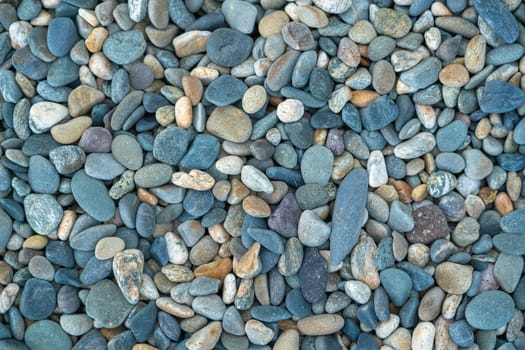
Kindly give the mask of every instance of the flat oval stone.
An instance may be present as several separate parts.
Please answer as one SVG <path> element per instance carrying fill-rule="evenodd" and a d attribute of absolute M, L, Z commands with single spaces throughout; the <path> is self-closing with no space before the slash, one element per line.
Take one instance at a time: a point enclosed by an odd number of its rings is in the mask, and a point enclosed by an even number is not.
<path fill-rule="evenodd" d="M 104 41 L 103 50 L 106 57 L 113 62 L 120 65 L 128 64 L 136 60 L 143 55 L 146 49 L 146 42 L 142 33 L 138 30 L 130 30 L 128 31 L 124 31 L 116 32 Z"/>
<path fill-rule="evenodd" d="M 115 204 L 113 200 L 109 195 L 106 186 L 101 181 L 88 176 L 84 170 L 77 171 L 71 180 L 71 187 L 72 193 L 79 206 L 95 219 L 102 222 L 109 220 L 113 217 L 115 210 Z"/>
<path fill-rule="evenodd" d="M 525 94 L 517 87 L 509 83 L 499 80 L 491 80 L 486 83 L 481 96 L 479 99 L 479 104 L 482 111 L 486 113 L 500 113 L 509 112 L 521 106 L 525 100 Z"/>
<path fill-rule="evenodd" d="M 193 141 L 188 150 L 180 162 L 180 165 L 185 168 L 205 170 L 211 167 L 217 158 L 220 152 L 220 144 L 218 139 L 212 135 L 204 134 L 198 134 Z"/>
<path fill-rule="evenodd" d="M 152 163 L 154 164 L 149 164 L 141 168 L 135 173 L 134 178 L 135 184 L 139 187 L 148 188 L 160 186 L 165 184 L 169 182 L 171 178 L 173 172 L 172 167 L 166 164 L 160 163 Z"/>
<path fill-rule="evenodd" d="M 102 280 L 94 285 L 88 294 L 85 302 L 86 314 L 95 320 L 101 327 L 114 328 L 119 326 L 124 323 L 125 320 L 133 307 L 133 305 L 128 303 L 115 283 L 109 280 Z"/>
<path fill-rule="evenodd" d="M 234 103 L 242 99 L 244 94 L 248 88 L 242 81 L 236 78 L 231 75 L 225 74 L 214 80 L 206 89 L 204 95 L 207 101 L 217 106 L 226 106 Z"/>
<path fill-rule="evenodd" d="M 28 181 L 33 191 L 38 193 L 53 194 L 58 190 L 60 179 L 59 175 L 54 167 L 50 161 L 43 157 L 39 155 L 35 155 L 30 158 L 29 162 L 28 177 Z"/>
<path fill-rule="evenodd" d="M 498 234 L 493 237 L 493 243 L 496 248 L 502 252 L 509 253 L 507 254 L 521 255 L 525 254 L 525 236 L 521 235 L 521 231 L 520 234 L 506 233 L 502 233 Z"/>
<path fill-rule="evenodd" d="M 395 102 L 387 96 L 385 95 L 380 97 L 374 101 L 367 107 L 361 110 L 362 125 L 366 129 L 373 131 L 381 129 L 395 120 L 399 115 L 399 110 Z"/>
<path fill-rule="evenodd" d="M 96 179 L 103 180 L 111 180 L 122 174 L 126 170 L 120 163 L 116 161 L 113 155 L 109 153 L 90 153 L 86 158 L 85 166 L 85 170 L 87 175 Z"/>
<path fill-rule="evenodd" d="M 412 23 L 409 16 L 391 9 L 385 8 L 380 8 L 375 15 L 373 22 L 375 28 L 378 34 L 382 35 L 386 35 L 395 38 L 401 38 L 405 36 L 410 30 L 412 26 Z"/>
<path fill-rule="evenodd" d="M 400 80 L 404 83 L 416 89 L 423 89 L 429 86 L 438 81 L 439 77 L 439 72 L 441 71 L 442 65 L 441 61 L 435 57 L 428 57 L 423 60 L 414 67 L 400 74 Z"/>
<path fill-rule="evenodd" d="M 460 148 L 463 144 L 467 136 L 468 130 L 467 125 L 463 121 L 457 120 L 442 128 L 437 132 L 436 139 L 437 145 L 441 152 L 453 152 Z"/>
<path fill-rule="evenodd" d="M 24 317 L 33 320 L 41 320 L 47 318 L 53 313 L 56 303 L 56 292 L 50 283 L 46 281 L 34 278 L 30 278 L 26 283 L 24 287 L 20 301 L 20 311 Z"/>
<path fill-rule="evenodd" d="M 431 151 L 436 145 L 436 141 L 434 135 L 428 132 L 421 132 L 410 139 L 399 144 L 394 148 L 394 153 L 396 157 L 403 159 L 412 159 L 417 158 Z"/>
<path fill-rule="evenodd" d="M 77 39 L 77 31 L 76 27 L 74 23 L 70 18 L 66 17 L 57 17 L 50 21 L 48 28 L 47 35 L 47 42 L 49 50 L 54 56 L 61 57 L 67 55 L 70 51 Z"/>
<path fill-rule="evenodd" d="M 189 135 L 187 131 L 178 127 L 171 127 L 163 130 L 156 136 L 153 145 L 153 155 L 157 160 L 170 165 L 174 165 L 178 164 L 186 152 L 187 148 L 189 145 Z"/>
<path fill-rule="evenodd" d="M 337 332 L 343 328 L 344 324 L 344 320 L 340 315 L 336 314 L 320 314 L 303 318 L 298 321 L 297 326 L 300 332 L 305 335 L 310 336 L 316 336 L 332 334 Z"/>
<path fill-rule="evenodd" d="M 72 341 L 70 337 L 61 327 L 58 323 L 48 320 L 42 320 L 32 324 L 27 328 L 24 339 L 26 344 L 31 348 L 46 350 L 61 349 L 69 350 L 72 346 Z"/>
<path fill-rule="evenodd" d="M 510 321 L 514 313 L 515 304 L 511 296 L 501 291 L 493 290 L 483 292 L 474 297 L 467 305 L 465 312 L 466 321 L 473 327 L 482 330 L 494 330 L 503 326 Z"/>
<path fill-rule="evenodd" d="M 331 176 L 331 171 L 334 159 L 333 154 L 328 148 L 319 145 L 315 145 L 306 150 L 301 161 L 301 173 L 305 183 L 317 183 L 323 186 L 327 184 Z"/>
<path fill-rule="evenodd" d="M 332 230 L 330 240 L 330 253 L 332 266 L 336 266 L 342 262 L 345 257 L 349 254 L 357 242 L 359 236 L 361 225 L 361 219 L 357 219 L 363 217 L 365 211 L 367 198 L 368 180 L 368 173 L 363 169 L 353 169 L 345 178 L 339 187 L 336 196 L 332 218 Z"/>
<path fill-rule="evenodd" d="M 243 62 L 250 55 L 253 44 L 253 39 L 247 35 L 233 29 L 227 28 L 219 28 L 212 32 L 207 41 L 206 51 L 212 62 L 225 67 L 233 67 Z"/>

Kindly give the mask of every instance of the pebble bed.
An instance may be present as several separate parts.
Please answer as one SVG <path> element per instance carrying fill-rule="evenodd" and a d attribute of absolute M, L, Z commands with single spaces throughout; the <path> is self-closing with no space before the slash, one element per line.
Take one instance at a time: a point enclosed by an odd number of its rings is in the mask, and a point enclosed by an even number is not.
<path fill-rule="evenodd" d="M 0 11 L 0 350 L 212 350 L 272 349 L 433 350 L 525 350 L 524 314 L 525 308 L 525 187 L 523 183 L 525 164 L 525 4 L 520 0 L 224 0 L 1 0 Z"/>

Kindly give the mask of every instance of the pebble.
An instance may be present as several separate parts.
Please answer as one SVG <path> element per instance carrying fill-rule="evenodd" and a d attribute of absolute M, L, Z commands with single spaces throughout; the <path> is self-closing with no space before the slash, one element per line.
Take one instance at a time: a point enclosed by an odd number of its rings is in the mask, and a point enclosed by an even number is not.
<path fill-rule="evenodd" d="M 220 28 L 215 30 L 214 30 L 208 38 L 206 46 L 206 51 L 212 62 L 225 67 L 233 67 L 243 62 L 249 55 L 253 45 L 253 40 L 248 36 L 236 30 L 228 28 Z"/>
<path fill-rule="evenodd" d="M 82 170 L 75 173 L 72 180 L 71 185 L 72 194 L 79 205 L 94 218 L 102 222 L 110 219 L 113 217 L 115 210 L 115 205 L 113 201 L 109 196 L 108 191 L 104 184 L 99 180 L 92 178 L 85 173 L 86 172 Z"/>
<path fill-rule="evenodd" d="M 49 282 L 31 277 L 25 284 L 20 301 L 20 311 L 23 316 L 31 320 L 44 320 L 52 314 L 56 304 L 56 293 L 52 286 Z"/>
<path fill-rule="evenodd" d="M 49 51 L 55 56 L 60 57 L 67 55 L 73 46 L 77 39 L 77 30 L 75 25 L 71 19 L 66 17 L 58 17 L 50 21 L 47 33 L 47 42 Z"/>
<path fill-rule="evenodd" d="M 482 1 L 477 0 L 473 1 L 474 7 L 479 14 L 487 23 L 493 31 L 498 34 L 505 43 L 512 43 L 517 39 L 519 32 L 518 26 L 516 20 L 508 9 L 501 3 L 494 4 L 493 6 L 489 6 Z"/>
<path fill-rule="evenodd" d="M 525 100 L 525 95 L 522 91 L 511 84 L 498 80 L 491 80 L 486 83 L 483 92 L 479 100 L 479 104 L 482 111 L 486 113 L 500 113 L 512 111 L 522 105 Z"/>
<path fill-rule="evenodd" d="M 327 335 L 335 333 L 342 329 L 344 325 L 344 319 L 340 315 L 334 314 L 321 314 L 305 317 L 298 321 L 297 326 L 299 331 L 303 334 L 309 336 L 316 336 Z"/>
<path fill-rule="evenodd" d="M 128 64 L 139 58 L 146 51 L 146 42 L 142 33 L 137 30 L 129 30 L 127 31 L 123 31 L 110 35 L 104 42 L 103 47 L 103 51 L 106 57 L 111 61 L 117 64 L 123 65 L 124 64 Z"/>
<path fill-rule="evenodd" d="M 513 316 L 515 304 L 511 297 L 507 294 L 501 291 L 494 290 L 483 292 L 474 297 L 467 305 L 465 312 L 465 316 L 466 320 L 472 327 L 483 330 L 495 330 L 509 322 Z M 493 316 L 489 318 L 479 317 L 485 314 L 489 314 Z"/>
<path fill-rule="evenodd" d="M 71 339 L 61 327 L 58 323 L 48 320 L 42 320 L 32 324 L 32 325 L 27 328 L 24 339 L 26 344 L 31 348 L 36 348 L 48 350 L 57 348 L 64 349 L 72 349 L 72 343 Z"/>
<path fill-rule="evenodd" d="M 449 262 L 444 262 L 436 267 L 435 278 L 437 283 L 442 289 L 448 293 L 453 294 L 462 294 L 466 292 L 470 286 L 472 281 L 472 273 L 473 271 L 472 267 Z"/>

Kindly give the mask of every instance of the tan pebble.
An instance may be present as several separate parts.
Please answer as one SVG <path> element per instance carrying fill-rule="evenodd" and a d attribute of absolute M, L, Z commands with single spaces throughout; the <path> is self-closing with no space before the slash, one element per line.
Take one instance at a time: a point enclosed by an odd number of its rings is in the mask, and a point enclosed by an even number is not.
<path fill-rule="evenodd" d="M 399 200 L 399 196 L 398 193 L 394 187 L 395 186 L 389 185 L 384 185 L 375 190 L 374 192 L 380 196 L 388 202 L 392 202 L 396 200 Z"/>
<path fill-rule="evenodd" d="M 364 108 L 368 106 L 380 96 L 377 92 L 366 90 L 358 90 L 352 92 L 352 96 L 350 100 L 350 102 L 359 108 Z"/>
<path fill-rule="evenodd" d="M 143 63 L 149 66 L 153 69 L 155 79 L 160 79 L 164 78 L 164 68 L 161 63 L 160 63 L 156 57 L 150 54 L 147 54 L 144 58 L 144 59 Z"/>
<path fill-rule="evenodd" d="M 211 238 L 217 243 L 221 244 L 225 243 L 229 240 L 230 236 L 229 234 L 224 228 L 222 224 L 217 224 L 208 228 L 208 232 L 209 232 Z"/>
<path fill-rule="evenodd" d="M 445 262 L 437 265 L 435 272 L 434 277 L 438 286 L 442 288 L 447 293 L 460 295 L 465 293 L 471 286 L 473 269 L 471 266 L 463 265 L 449 262 Z"/>
<path fill-rule="evenodd" d="M 232 272 L 232 260 L 229 258 L 224 258 L 205 264 L 201 265 L 196 268 L 194 272 L 196 277 L 200 277 L 204 276 L 217 279 L 223 281 L 228 274 Z"/>
<path fill-rule="evenodd" d="M 495 200 L 498 192 L 499 191 L 491 189 L 487 186 L 481 188 L 478 194 L 479 196 L 483 201 L 485 205 L 493 204 Z"/>
<path fill-rule="evenodd" d="M 185 94 L 191 100 L 192 106 L 196 106 L 200 101 L 202 97 L 203 91 L 203 87 L 202 83 L 199 79 L 195 77 L 190 75 L 191 76 L 183 76 L 181 79 L 182 86 Z"/>
<path fill-rule="evenodd" d="M 426 198 L 427 196 L 427 185 L 425 184 L 420 184 L 422 185 L 418 185 L 412 189 L 411 197 L 414 202 L 420 202 Z"/>
<path fill-rule="evenodd" d="M 279 11 L 272 12 L 261 18 L 258 27 L 259 32 L 262 37 L 266 38 L 272 35 L 280 34 L 283 27 L 288 24 L 290 20 L 287 14 L 283 11 Z"/>
<path fill-rule="evenodd" d="M 269 217 L 271 213 L 271 210 L 269 206 L 265 201 L 254 195 L 250 195 L 245 198 L 242 202 L 242 206 L 245 212 L 249 215 L 253 217 L 264 218 Z"/>
<path fill-rule="evenodd" d="M 13 269 L 6 262 L 2 261 L 0 261 L 0 284 L 4 285 L 8 285 L 12 280 L 13 276 Z"/>
<path fill-rule="evenodd" d="M 168 281 L 169 280 L 176 283 L 187 282 L 193 280 L 194 276 L 193 272 L 188 268 L 184 266 L 169 264 L 161 268 L 162 273 L 167 277 Z"/>
<path fill-rule="evenodd" d="M 489 119 L 488 118 L 484 118 L 480 120 L 476 126 L 475 131 L 475 136 L 479 139 L 483 139 L 490 135 L 490 132 L 492 128 L 492 126 Z"/>
<path fill-rule="evenodd" d="M 219 74 L 219 72 L 215 69 L 208 67 L 195 67 L 190 73 L 190 75 L 195 77 L 199 79 L 203 84 L 203 85 L 207 85 L 209 84 L 214 80 L 218 78 Z"/>
<path fill-rule="evenodd" d="M 399 316 L 394 314 L 390 314 L 390 318 L 387 321 L 379 322 L 377 327 L 375 331 L 377 336 L 381 339 L 384 339 L 391 335 L 398 327 L 400 322 L 400 318 Z"/>
<path fill-rule="evenodd" d="M 224 202 L 228 197 L 229 193 L 231 189 L 231 183 L 226 180 L 222 180 L 218 182 L 217 182 L 213 188 L 212 192 L 215 198 L 219 201 Z"/>
<path fill-rule="evenodd" d="M 354 248 L 351 253 L 351 271 L 354 279 L 358 280 L 367 284 L 370 289 L 376 289 L 380 284 L 379 274 L 375 265 L 375 258 L 377 247 L 371 236 L 362 235 L 360 239 Z"/>
<path fill-rule="evenodd" d="M 476 219 L 480 217 L 480 215 L 484 212 L 486 207 L 483 201 L 479 196 L 473 195 L 468 195 L 465 200 L 465 206 L 467 214 L 472 217 Z"/>
<path fill-rule="evenodd" d="M 418 91 L 418 89 L 414 87 L 412 87 L 406 84 L 400 79 L 398 79 L 396 83 L 396 92 L 400 95 L 412 93 L 414 93 Z"/>
<path fill-rule="evenodd" d="M 439 79 L 441 83 L 447 86 L 452 87 L 459 88 L 464 86 L 469 80 L 469 73 L 467 69 L 461 64 L 449 64 L 442 69 L 439 74 Z"/>
<path fill-rule="evenodd" d="M 206 51 L 206 46 L 208 38 L 212 33 L 208 31 L 199 31 L 195 30 L 193 31 L 189 31 L 175 37 L 172 43 L 174 47 L 176 55 L 181 58 L 192 55 L 192 54 L 201 53 Z"/>
<path fill-rule="evenodd" d="M 274 191 L 270 194 L 262 192 L 258 193 L 258 196 L 262 199 L 267 203 L 271 205 L 273 205 L 279 203 L 284 196 L 288 193 L 288 186 L 285 182 L 279 181 L 271 181 L 272 184 L 274 188 Z"/>
<path fill-rule="evenodd" d="M 229 106 L 219 107 L 215 108 L 207 120 L 206 128 L 210 134 L 235 143 L 241 143 L 247 141 L 251 135 L 252 127 L 251 119 L 242 110 L 230 105 Z"/>
<path fill-rule="evenodd" d="M 243 164 L 244 166 L 244 161 L 240 156 L 226 156 L 221 158 L 216 161 L 215 166 L 217 170 L 224 174 L 229 175 L 236 175 L 240 174 Z"/>
<path fill-rule="evenodd" d="M 33 28 L 32 25 L 27 22 L 23 21 L 16 21 L 11 23 L 8 29 L 10 42 L 12 47 L 16 50 L 26 47 L 28 43 L 29 34 Z"/>
<path fill-rule="evenodd" d="M 299 320 L 297 323 L 297 327 L 300 332 L 304 335 L 311 336 L 319 336 L 333 334 L 337 332 L 343 328 L 344 324 L 344 319 L 340 315 L 336 314 L 320 314 L 318 315 L 308 316 Z"/>
<path fill-rule="evenodd" d="M 46 247 L 47 243 L 48 243 L 48 239 L 46 236 L 38 235 L 35 235 L 28 237 L 23 243 L 22 247 L 28 249 L 40 250 Z"/>
<path fill-rule="evenodd" d="M 437 2 L 434 2 L 431 7 L 431 11 L 434 16 L 450 16 L 452 15 L 451 11 L 447 8 L 445 4 Z"/>
<path fill-rule="evenodd" d="M 183 96 L 176 102 L 175 107 L 175 119 L 178 126 L 182 128 L 187 129 L 192 125 L 192 104 L 191 99 L 187 96 Z"/>
<path fill-rule="evenodd" d="M 92 125 L 92 120 L 90 117 L 83 116 L 72 119 L 64 124 L 55 125 L 51 128 L 50 132 L 54 140 L 61 144 L 69 144 L 76 143 L 81 137 L 83 132 Z"/>
<path fill-rule="evenodd" d="M 156 110 L 155 114 L 155 118 L 159 124 L 163 126 L 167 126 L 175 121 L 175 110 L 174 106 L 170 105 L 164 105 L 166 106 L 162 106 Z"/>
<path fill-rule="evenodd" d="M 222 326 L 220 321 L 214 321 L 209 323 L 204 327 L 193 333 L 185 342 L 185 347 L 189 350 L 211 350 L 215 348 L 215 346 L 219 340 L 222 333 Z"/>
<path fill-rule="evenodd" d="M 349 100 L 351 99 L 352 95 L 352 91 L 346 86 L 342 86 L 342 87 L 338 89 L 333 92 L 329 101 L 328 100 L 328 105 L 331 111 L 335 113 L 340 113 L 341 111 Z"/>
<path fill-rule="evenodd" d="M 469 72 L 473 74 L 477 73 L 482 70 L 485 65 L 486 49 L 486 38 L 482 35 L 477 35 L 470 39 L 470 40 L 465 51 L 465 65 Z"/>
<path fill-rule="evenodd" d="M 143 202 L 147 203 L 153 206 L 157 205 L 158 203 L 158 199 L 156 196 L 146 189 L 142 188 L 138 188 L 137 192 L 137 196 L 140 201 Z"/>
<path fill-rule="evenodd" d="M 431 105 L 415 104 L 415 108 L 417 116 L 424 128 L 428 129 L 432 129 L 436 124 L 437 118 L 437 114 L 435 110 Z"/>
<path fill-rule="evenodd" d="M 69 235 L 78 215 L 72 210 L 64 210 L 63 216 L 61 221 L 57 229 L 57 235 L 59 239 L 64 241 L 68 239 Z"/>
<path fill-rule="evenodd" d="M 334 160 L 331 177 L 335 181 L 341 180 L 352 170 L 354 161 L 353 156 L 349 152 L 345 151 L 339 156 L 335 156 Z"/>
<path fill-rule="evenodd" d="M 113 76 L 113 72 L 110 61 L 106 57 L 102 52 L 95 52 L 91 57 L 89 61 L 89 70 L 96 76 L 104 80 L 110 80 Z"/>
<path fill-rule="evenodd" d="M 325 129 L 315 129 L 314 131 L 314 135 L 313 144 L 316 145 L 323 145 L 326 143 L 326 139 L 328 134 L 328 131 Z"/>
<path fill-rule="evenodd" d="M 106 39 L 108 38 L 109 34 L 108 30 L 102 27 L 98 27 L 93 29 L 85 41 L 86 48 L 92 53 L 98 52 L 102 50 L 103 45 Z"/>
<path fill-rule="evenodd" d="M 495 209 L 503 216 L 507 215 L 508 214 L 514 210 L 513 204 L 509 196 L 504 192 L 499 192 L 496 196 L 494 203 Z"/>
<path fill-rule="evenodd" d="M 445 292 L 441 288 L 436 286 L 432 288 L 425 292 L 425 295 L 421 299 L 418 309 L 418 316 L 420 320 L 425 321 L 432 321 L 438 317 L 441 312 L 442 304 L 445 298 Z"/>
<path fill-rule="evenodd" d="M 15 78 L 16 82 L 22 91 L 25 97 L 32 98 L 36 95 L 36 89 L 33 82 L 24 75 L 18 72 L 15 74 Z"/>
<path fill-rule="evenodd" d="M 161 297 L 156 300 L 156 305 L 159 309 L 177 317 L 184 318 L 184 319 L 189 318 L 194 316 L 194 311 L 188 306 L 179 304 L 174 301 L 169 297 Z"/>
<path fill-rule="evenodd" d="M 245 112 L 249 114 L 255 113 L 265 106 L 267 99 L 267 95 L 266 90 L 263 86 L 259 85 L 253 85 L 245 91 L 242 100 L 242 107 Z"/>
<path fill-rule="evenodd" d="M 276 111 L 278 119 L 284 123 L 289 123 L 297 121 L 301 119 L 304 113 L 304 108 L 303 104 L 300 100 L 294 99 L 287 99 L 279 104 Z"/>
<path fill-rule="evenodd" d="M 239 277 L 245 279 L 250 279 L 256 276 L 261 271 L 262 265 L 259 253 L 261 246 L 257 241 L 248 250 L 237 262 L 235 269 L 235 274 Z"/>
<path fill-rule="evenodd" d="M 12 283 L 10 283 L 1 291 L 0 296 L 0 314 L 4 314 L 11 308 L 15 301 L 20 290 L 20 288 L 18 284 Z"/>
<path fill-rule="evenodd" d="M 517 201 L 520 197 L 520 195 L 522 187 L 522 181 L 519 175 L 515 172 L 508 172 L 507 177 L 506 187 L 508 196 L 509 196 L 512 201 Z"/>
<path fill-rule="evenodd" d="M 197 169 L 193 169 L 188 173 L 180 172 L 176 172 L 173 174 L 171 179 L 172 183 L 183 188 L 191 189 L 199 191 L 206 191 L 210 189 L 214 186 L 215 182 L 214 178 L 206 172 Z"/>
<path fill-rule="evenodd" d="M 147 344 L 135 344 L 134 346 L 133 344 L 132 350 L 158 350 L 158 348 L 154 346 Z"/>
<path fill-rule="evenodd" d="M 281 333 L 279 337 L 276 341 L 274 345 L 273 350 L 294 350 L 299 349 L 299 333 L 294 329 L 290 329 Z"/>
<path fill-rule="evenodd" d="M 234 178 L 231 182 L 231 187 L 227 201 L 228 204 L 233 205 L 240 203 L 249 195 L 250 191 L 243 182 L 236 178 Z"/>
<path fill-rule="evenodd" d="M 118 237 L 104 237 L 97 242 L 95 249 L 95 255 L 97 259 L 101 260 L 105 260 L 113 258 L 117 253 L 123 251 L 125 247 L 125 243 L 124 240 Z"/>
<path fill-rule="evenodd" d="M 449 327 L 453 320 L 447 320 L 440 316 L 434 321 L 435 331 L 435 342 L 433 350 L 457 350 L 458 347 L 452 340 L 449 333 Z"/>

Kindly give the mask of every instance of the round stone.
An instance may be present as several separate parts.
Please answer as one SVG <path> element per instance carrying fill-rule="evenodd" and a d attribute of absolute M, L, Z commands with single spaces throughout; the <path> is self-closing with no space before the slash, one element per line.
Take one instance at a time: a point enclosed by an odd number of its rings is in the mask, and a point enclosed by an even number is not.
<path fill-rule="evenodd" d="M 20 301 L 20 311 L 23 316 L 31 320 L 42 320 L 48 317 L 53 313 L 56 303 L 56 293 L 53 287 L 49 282 L 31 277 L 26 283 L 24 287 Z"/>
<path fill-rule="evenodd" d="M 455 63 L 456 64 L 450 64 L 446 66 L 440 71 L 439 75 L 439 79 L 441 83 L 449 87 L 460 88 L 466 84 L 469 80 L 469 73 L 467 69 L 466 69 L 464 65 Z"/>
<path fill-rule="evenodd" d="M 253 44 L 253 39 L 250 37 L 236 30 L 228 28 L 219 28 L 212 32 L 207 41 L 206 51 L 212 62 L 225 67 L 233 67 L 243 62 L 250 55 Z"/>
<path fill-rule="evenodd" d="M 473 268 L 469 266 L 448 262 L 437 265 L 435 275 L 436 283 L 447 293 L 460 295 L 466 292 L 471 285 Z"/>
<path fill-rule="evenodd" d="M 190 142 L 188 132 L 182 128 L 176 127 L 169 127 L 160 132 L 155 138 L 153 145 L 153 155 L 157 160 L 170 165 L 175 165 L 179 163 L 185 154 Z"/>
<path fill-rule="evenodd" d="M 79 206 L 95 219 L 102 222 L 109 220 L 112 218 L 115 212 L 115 204 L 113 200 L 109 195 L 106 187 L 103 182 L 88 176 L 84 170 L 77 171 L 71 180 L 71 190 L 73 195 Z"/>
<path fill-rule="evenodd" d="M 495 290 L 483 292 L 474 297 L 467 305 L 465 312 L 466 321 L 473 327 L 482 330 L 495 330 L 503 326 L 512 319 L 514 312 L 515 305 L 511 296 L 504 292 Z"/>
<path fill-rule="evenodd" d="M 61 327 L 58 323 L 48 320 L 43 320 L 31 324 L 27 329 L 24 338 L 25 342 L 30 348 L 34 349 L 38 348 L 39 349 L 46 350 L 63 349 L 68 350 L 72 348 L 72 342 L 69 336 Z"/>
<path fill-rule="evenodd" d="M 222 107 L 217 107 L 210 115 L 206 124 L 206 129 L 212 134 L 225 140 L 237 143 L 241 143 L 247 141 L 251 134 L 252 128 L 252 124 L 250 118 L 241 110 L 233 106 L 226 106 Z"/>
<path fill-rule="evenodd" d="M 138 30 L 130 30 L 128 31 L 122 31 L 114 33 L 104 41 L 103 50 L 106 57 L 113 62 L 120 65 L 128 64 L 136 60 L 143 55 L 146 49 L 146 42 L 142 33 Z"/>

